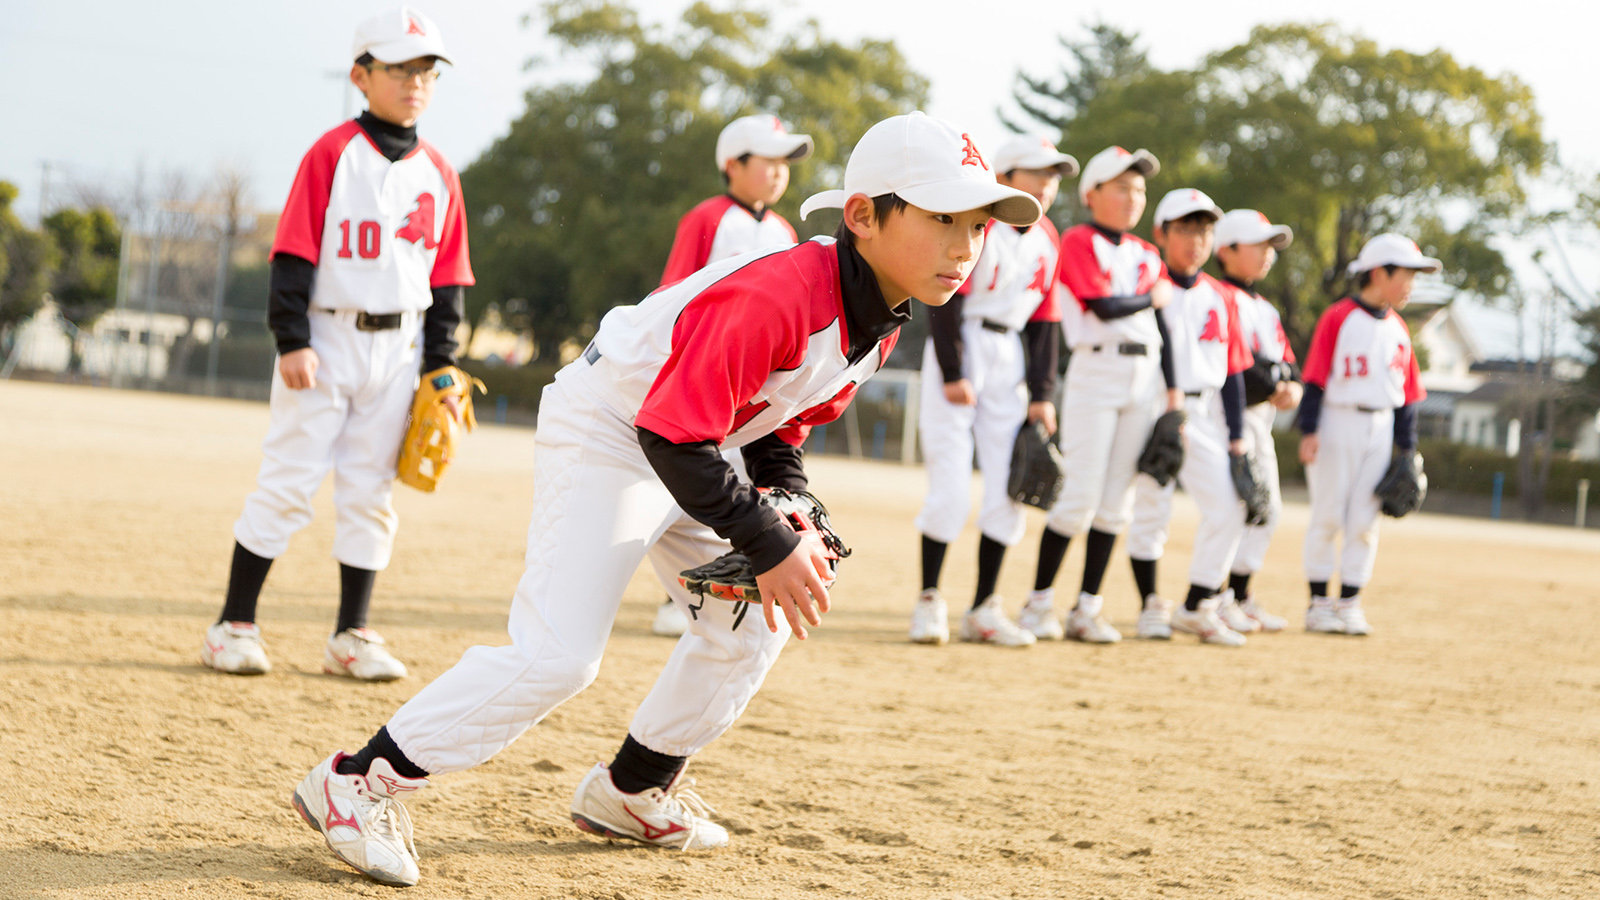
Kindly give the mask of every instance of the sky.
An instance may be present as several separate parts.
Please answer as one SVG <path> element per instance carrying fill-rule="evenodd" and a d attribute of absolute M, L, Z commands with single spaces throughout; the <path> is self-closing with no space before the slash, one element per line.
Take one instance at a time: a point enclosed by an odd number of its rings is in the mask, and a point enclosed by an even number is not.
<path fill-rule="evenodd" d="M 11 81 L 0 95 L 0 178 L 20 186 L 16 210 L 31 222 L 48 192 L 59 202 L 66 180 L 128 184 L 139 167 L 151 175 L 176 169 L 202 177 L 227 165 L 248 177 L 254 206 L 280 207 L 300 158 L 317 136 L 362 106 L 346 85 L 350 39 L 357 21 L 390 5 L 379 0 L 276 0 L 266 5 L 187 0 L 142 4 L 101 0 L 0 0 L 0 58 L 8 62 Z M 1208 52 L 1241 43 L 1255 24 L 1328 20 L 1390 46 L 1421 52 L 1439 48 L 1492 74 L 1513 73 L 1533 87 L 1549 136 L 1565 161 L 1588 172 L 1600 172 L 1600 121 L 1592 94 L 1600 69 L 1592 45 L 1600 11 L 1582 4 L 1529 0 L 1510 6 L 1388 0 L 1279 0 L 1274 4 L 1159 0 L 1131 3 L 998 0 L 974 5 L 925 0 L 788 0 L 747 5 L 774 10 L 783 23 L 814 17 L 832 39 L 890 38 L 932 85 L 928 112 L 971 129 L 984 145 L 1005 133 L 995 108 L 1008 105 L 1018 68 L 1036 75 L 1055 74 L 1060 64 L 1059 37 L 1082 38 L 1085 24 L 1099 20 L 1138 34 L 1156 66 L 1190 66 Z M 442 79 L 419 131 L 463 169 L 521 113 L 524 93 L 532 84 L 581 71 L 560 60 L 536 24 L 522 23 L 539 5 L 533 0 L 437 0 L 418 5 L 438 22 L 457 63 Z M 674 22 L 688 0 L 633 0 L 646 22 Z M 1600 252 L 1574 247 L 1580 279 L 1600 285 Z M 1084 159 L 1099 148 L 1073 148 L 1069 136 L 1064 148 Z M 1481 10 L 1509 10 L 1516 14 L 1493 17 Z M 534 55 L 550 64 L 528 68 Z"/>

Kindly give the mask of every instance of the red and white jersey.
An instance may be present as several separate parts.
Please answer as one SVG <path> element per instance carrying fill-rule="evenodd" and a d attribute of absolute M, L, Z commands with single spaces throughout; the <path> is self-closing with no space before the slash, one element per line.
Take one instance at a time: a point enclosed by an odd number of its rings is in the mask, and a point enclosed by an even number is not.
<path fill-rule="evenodd" d="M 984 319 L 1005 325 L 1013 331 L 1019 331 L 1030 321 L 1059 321 L 1060 315 L 1052 288 L 1058 249 L 1058 234 L 1048 219 L 1041 219 L 1036 225 L 1022 229 L 992 220 L 987 230 L 984 248 L 971 274 L 959 291 L 963 296 L 962 316 L 967 319 Z"/>
<path fill-rule="evenodd" d="M 680 219 L 673 246 L 661 280 L 661 286 L 680 280 L 712 263 L 755 250 L 794 245 L 798 237 L 791 225 L 774 211 L 767 208 L 759 219 L 731 196 L 725 194 L 707 199 L 693 208 Z"/>
<path fill-rule="evenodd" d="M 1254 361 L 1247 347 L 1233 293 L 1223 284 L 1207 274 L 1200 273 L 1192 287 L 1186 288 L 1172 282 L 1172 301 L 1158 312 L 1163 316 L 1171 342 L 1176 382 L 1174 386 L 1188 393 L 1221 388 L 1227 377 L 1249 368 Z"/>
<path fill-rule="evenodd" d="M 402 159 L 391 164 L 354 120 L 323 134 L 303 158 L 277 229 L 271 253 L 287 253 L 306 259 L 318 267 L 310 301 L 313 308 L 364 311 L 381 314 L 425 310 L 432 305 L 431 287 L 474 284 L 469 260 L 464 205 L 458 175 L 438 150 L 424 140 Z"/>
<path fill-rule="evenodd" d="M 1240 314 L 1240 319 L 1247 347 L 1255 358 L 1276 362 L 1295 363 L 1296 359 L 1291 347 L 1278 310 L 1269 300 L 1251 291 L 1229 284 L 1224 284 L 1224 288 L 1230 290 Z"/>
<path fill-rule="evenodd" d="M 591 347 L 600 357 L 591 364 L 581 359 L 559 372 L 558 378 L 576 378 L 607 407 L 630 422 L 678 443 L 716 440 L 724 449 L 739 447 L 773 432 L 792 445 L 802 444 L 811 426 L 832 422 L 845 410 L 860 384 L 882 367 L 895 343 L 898 329 L 880 340 L 858 362 L 850 363 L 838 258 L 832 238 L 815 238 L 802 244 L 714 264 L 681 281 L 658 290 L 637 305 L 613 308 L 604 318 Z"/>
<path fill-rule="evenodd" d="M 1376 316 L 1354 300 L 1345 298 L 1331 305 L 1318 320 L 1304 369 L 1305 382 L 1324 388 L 1324 405 L 1380 409 L 1398 408 L 1421 400 L 1427 395 L 1420 382 L 1419 367 L 1414 354 L 1408 327 L 1400 316 L 1386 309 Z"/>
<path fill-rule="evenodd" d="M 1083 224 L 1070 229 L 1062 236 L 1057 275 L 1058 285 L 1077 300 L 1075 316 L 1063 309 L 1064 329 L 1072 348 L 1126 342 L 1143 343 L 1152 348 L 1159 346 L 1160 338 L 1153 310 L 1146 310 L 1109 321 L 1102 320 L 1089 311 L 1087 300 L 1118 296 L 1134 296 L 1149 292 L 1162 274 L 1163 267 L 1159 253 L 1153 245 L 1131 234 L 1124 234 L 1116 244 L 1094 226 Z M 1070 307 L 1064 297 L 1061 305 Z"/>

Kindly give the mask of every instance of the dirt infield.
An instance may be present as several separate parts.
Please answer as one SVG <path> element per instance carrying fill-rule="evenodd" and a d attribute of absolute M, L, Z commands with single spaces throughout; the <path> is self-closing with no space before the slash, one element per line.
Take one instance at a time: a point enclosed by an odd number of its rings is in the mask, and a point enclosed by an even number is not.
<path fill-rule="evenodd" d="M 628 591 L 599 681 L 487 765 L 437 780 L 412 803 L 423 882 L 403 895 L 416 898 L 933 897 L 1508 898 L 1600 895 L 1600 534 L 1421 515 L 1388 523 L 1368 610 L 1376 633 L 1366 640 L 1285 632 L 1230 651 L 1180 639 L 1168 644 L 919 647 L 903 641 L 915 580 L 921 469 L 814 459 L 813 484 L 857 554 L 844 565 L 833 612 L 809 642 L 791 644 L 741 723 L 697 758 L 690 771 L 735 837 L 725 852 L 680 854 L 592 839 L 570 826 L 566 804 L 584 770 L 613 752 L 672 644 L 647 633 L 658 591 L 641 574 Z M 296 780 L 332 748 L 356 748 L 404 700 L 474 643 L 502 643 L 506 602 L 519 575 L 532 486 L 531 432 L 484 427 L 437 496 L 401 490 L 398 560 L 380 580 L 373 619 L 415 674 L 398 684 L 360 685 L 319 674 L 321 646 L 337 605 L 330 501 L 273 570 L 260 609 L 275 672 L 259 679 L 228 678 L 198 666 L 200 635 L 219 610 L 235 516 L 254 476 L 268 412 L 259 404 L 0 381 L 0 473 L 0 898 L 312 898 L 396 895 L 338 863 L 286 802 Z M 1298 617 L 1304 508 L 1292 505 L 1259 587 L 1269 606 Z M 1180 594 L 1195 515 L 1182 501 L 1162 587 Z M 1106 591 L 1114 623 L 1130 634 L 1135 613 L 1131 579 L 1119 553 Z M 1040 515 L 1001 580 L 1013 610 L 1028 585 Z M 953 547 L 945 584 L 954 598 L 971 591 L 975 535 Z M 1076 546 L 1062 582 L 1075 584 Z"/>

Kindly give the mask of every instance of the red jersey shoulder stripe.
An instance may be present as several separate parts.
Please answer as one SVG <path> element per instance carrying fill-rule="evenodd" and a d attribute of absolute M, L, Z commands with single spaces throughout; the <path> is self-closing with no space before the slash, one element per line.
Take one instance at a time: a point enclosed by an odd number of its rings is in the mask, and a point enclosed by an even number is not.
<path fill-rule="evenodd" d="M 285 253 L 305 259 L 314 264 L 319 262 L 323 231 L 333 178 L 339 159 L 352 138 L 363 133 L 358 123 L 351 119 L 324 133 L 305 154 L 298 169 L 275 234 L 271 255 Z"/>

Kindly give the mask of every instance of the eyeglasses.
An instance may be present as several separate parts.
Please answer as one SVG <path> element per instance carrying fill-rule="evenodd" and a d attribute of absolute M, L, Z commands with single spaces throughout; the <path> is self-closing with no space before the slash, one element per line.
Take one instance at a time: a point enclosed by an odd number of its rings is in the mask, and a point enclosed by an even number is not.
<path fill-rule="evenodd" d="M 423 83 L 431 83 L 436 81 L 442 73 L 431 64 L 425 65 L 402 65 L 374 62 L 367 65 L 368 71 L 382 71 L 395 80 L 404 81 L 419 77 Z"/>

